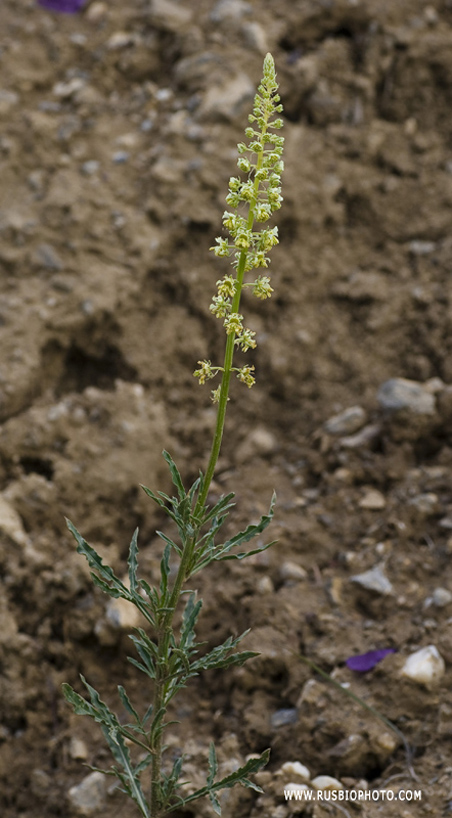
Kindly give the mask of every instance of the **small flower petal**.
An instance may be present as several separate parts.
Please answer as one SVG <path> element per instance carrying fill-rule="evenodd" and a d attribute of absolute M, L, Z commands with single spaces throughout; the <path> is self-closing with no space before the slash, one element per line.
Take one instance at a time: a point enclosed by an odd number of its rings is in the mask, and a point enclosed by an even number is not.
<path fill-rule="evenodd" d="M 346 666 L 350 669 L 357 672 L 367 672 L 375 667 L 385 656 L 396 652 L 395 649 L 388 648 L 386 649 L 374 650 L 363 654 L 350 657 L 346 660 Z"/>
<path fill-rule="evenodd" d="M 80 11 L 85 3 L 85 0 L 37 0 L 38 5 L 49 10 L 64 13 L 74 14 Z"/>

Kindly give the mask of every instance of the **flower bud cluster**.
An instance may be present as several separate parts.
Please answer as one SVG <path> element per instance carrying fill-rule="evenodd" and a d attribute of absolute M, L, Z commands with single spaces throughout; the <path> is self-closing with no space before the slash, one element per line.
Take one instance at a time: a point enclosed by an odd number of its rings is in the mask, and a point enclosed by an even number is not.
<path fill-rule="evenodd" d="M 281 191 L 282 155 L 284 139 L 277 133 L 269 132 L 279 130 L 284 123 L 277 115 L 282 111 L 273 59 L 268 53 L 264 62 L 264 75 L 254 100 L 253 112 L 249 117 L 250 126 L 244 131 L 249 144 L 242 142 L 238 144 L 238 169 L 246 175 L 245 179 L 234 176 L 230 178 L 226 201 L 230 209 L 223 213 L 223 225 L 231 238 L 217 237 L 215 247 L 211 248 L 218 257 L 231 258 L 232 265 L 236 270 L 236 278 L 229 274 L 217 282 L 217 294 L 213 297 L 210 309 L 215 316 L 222 319 L 228 336 L 234 335 L 234 345 L 243 352 L 256 347 L 255 333 L 242 325 L 243 318 L 238 311 L 242 287 L 250 287 L 254 296 L 262 300 L 270 297 L 273 291 L 268 275 L 260 275 L 254 281 L 244 282 L 244 274 L 258 268 L 267 268 L 270 260 L 267 253 L 278 243 L 278 232 L 277 227 L 254 230 L 254 223 L 266 223 L 273 213 L 280 208 L 282 201 Z M 239 369 L 234 368 L 240 381 L 251 387 L 255 381 L 251 373 L 254 367 L 245 366 Z M 210 362 L 201 362 L 201 369 L 194 373 L 201 383 L 213 375 L 204 375 L 206 366 L 210 366 Z M 218 400 L 219 390 L 214 390 L 214 400 Z M 223 369 L 216 366 L 214 374 Z"/>

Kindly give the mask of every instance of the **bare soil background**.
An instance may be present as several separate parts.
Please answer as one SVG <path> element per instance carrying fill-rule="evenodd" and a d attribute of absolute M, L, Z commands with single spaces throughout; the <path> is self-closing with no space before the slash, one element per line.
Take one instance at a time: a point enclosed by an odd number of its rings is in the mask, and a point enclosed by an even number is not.
<path fill-rule="evenodd" d="M 132 532 L 139 524 L 142 570 L 156 581 L 161 545 L 154 531 L 165 524 L 138 485 L 170 489 L 160 450 L 170 449 L 188 483 L 206 462 L 214 417 L 207 386 L 201 390 L 191 374 L 199 358 L 220 359 L 223 330 L 209 313 L 210 298 L 224 268 L 208 251 L 220 229 L 227 185 L 267 49 L 274 55 L 285 111 L 284 205 L 278 216 L 281 244 L 272 254 L 273 299 L 245 304 L 246 323 L 257 331 L 256 387 L 234 386 L 215 492 L 237 491 L 236 529 L 265 513 L 274 488 L 278 498 L 272 549 L 250 564 L 222 564 L 199 578 L 205 609 L 198 633 L 212 644 L 252 627 L 245 643 L 262 654 L 240 671 L 202 676 L 189 686 L 177 705 L 168 754 L 187 753 L 188 775 L 201 776 L 209 741 L 216 739 L 224 771 L 268 746 L 272 749 L 270 766 L 258 777 L 265 794 L 228 790 L 221 799 L 225 818 L 341 814 L 334 806 L 284 803 L 285 761 L 301 761 L 312 773 L 338 776 L 346 785 L 422 790 L 422 801 L 347 804 L 348 815 L 445 816 L 452 811 L 452 600 L 452 312 L 450 274 L 452 255 L 452 3 L 448 0 L 263 0 L 91 2 L 79 16 L 52 15 L 28 0 L 3 0 L 0 21 L 0 585 L 0 814 L 6 818 L 78 815 L 74 789 L 89 772 L 81 764 L 110 764 L 95 726 L 71 713 L 60 694 L 63 680 L 76 685 L 81 671 L 112 705 L 121 682 L 144 708 L 148 702 L 147 686 L 128 662 L 130 612 L 113 610 L 93 585 L 63 521 L 66 515 L 121 573 Z M 416 779 L 411 778 L 403 745 L 392 731 L 301 663 L 301 652 L 395 723 L 413 748 Z M 447 664 L 443 678 L 429 688 L 399 675 L 408 655 L 433 643 Z M 103 818 L 138 814 L 119 792 L 100 789 L 83 813 Z M 384 646 L 398 651 L 365 675 L 345 667 L 347 656 Z M 394 400 L 394 377 L 418 382 L 412 403 Z M 373 568 L 379 589 L 351 580 Z M 185 815 L 212 815 L 208 803 Z"/>

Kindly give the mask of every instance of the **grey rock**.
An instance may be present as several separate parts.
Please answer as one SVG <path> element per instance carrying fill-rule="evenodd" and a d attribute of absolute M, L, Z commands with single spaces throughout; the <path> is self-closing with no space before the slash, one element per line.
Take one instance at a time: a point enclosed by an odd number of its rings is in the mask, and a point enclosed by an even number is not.
<path fill-rule="evenodd" d="M 438 496 L 434 493 L 423 493 L 409 500 L 409 505 L 414 508 L 423 516 L 427 517 L 437 513 L 439 506 L 439 501 Z"/>
<path fill-rule="evenodd" d="M 52 781 L 49 775 L 43 770 L 39 768 L 36 768 L 32 770 L 30 778 L 30 787 L 32 795 L 37 798 L 42 799 L 47 795 L 52 786 Z"/>
<path fill-rule="evenodd" d="M 184 29 L 191 22 L 194 12 L 190 9 L 170 0 L 152 0 L 150 12 L 151 21 L 161 25 L 165 28 L 175 33 Z"/>
<path fill-rule="evenodd" d="M 409 249 L 412 254 L 420 256 L 424 255 L 428 255 L 435 251 L 436 245 L 434 242 L 418 240 L 414 240 L 410 242 Z"/>
<path fill-rule="evenodd" d="M 439 587 L 434 590 L 432 597 L 432 604 L 436 607 L 440 608 L 445 607 L 452 602 L 452 593 L 445 588 Z"/>
<path fill-rule="evenodd" d="M 247 44 L 256 51 L 261 54 L 266 54 L 269 50 L 267 34 L 263 26 L 257 22 L 248 22 L 242 26 L 241 31 Z"/>
<path fill-rule="evenodd" d="M 356 405 L 348 408 L 326 421 L 325 428 L 328 433 L 334 435 L 350 435 L 360 430 L 366 421 L 366 414 L 364 410 L 361 406 Z"/>
<path fill-rule="evenodd" d="M 219 0 L 214 7 L 210 15 L 211 22 L 221 23 L 227 20 L 231 20 L 236 21 L 241 19 L 244 15 L 248 15 L 252 13 L 252 8 L 250 4 L 244 0 Z"/>
<path fill-rule="evenodd" d="M 107 46 L 108 50 L 117 50 L 128 47 L 134 44 L 135 37 L 131 33 L 123 31 L 115 31 L 111 36 L 107 42 Z"/>
<path fill-rule="evenodd" d="M 99 171 L 100 165 L 99 161 L 95 160 L 88 160 L 82 164 L 81 169 L 84 174 L 89 176 L 94 174 Z"/>
<path fill-rule="evenodd" d="M 254 86 L 249 77 L 245 73 L 241 73 L 230 79 L 220 85 L 216 85 L 209 87 L 200 106 L 198 115 L 201 118 L 215 121 L 234 120 L 242 115 L 245 108 L 247 108 L 254 98 Z"/>
<path fill-rule="evenodd" d="M 351 582 L 352 582 L 367 590 L 369 590 L 384 596 L 389 595 L 393 593 L 393 587 L 391 583 L 384 573 L 383 567 L 380 565 L 369 570 L 357 575 L 351 576 Z"/>
<path fill-rule="evenodd" d="M 83 78 L 79 77 L 74 77 L 66 82 L 60 82 L 56 84 L 53 88 L 53 94 L 61 99 L 68 99 L 70 98 L 79 91 L 85 86 L 86 82 Z"/>
<path fill-rule="evenodd" d="M 389 411 L 397 411 L 406 409 L 418 414 L 434 414 L 435 410 L 435 400 L 434 395 L 427 391 L 421 383 L 403 378 L 393 378 L 382 384 L 377 393 L 377 400 L 382 408 Z"/>
<path fill-rule="evenodd" d="M 112 157 L 112 161 L 116 164 L 122 164 L 126 163 L 129 159 L 130 158 L 130 154 L 126 151 L 118 151 L 114 153 Z"/>
<path fill-rule="evenodd" d="M 340 444 L 342 448 L 356 449 L 369 444 L 376 440 L 380 434 L 381 430 L 380 426 L 376 424 L 368 424 L 356 434 L 342 437 L 340 441 Z"/>
<path fill-rule="evenodd" d="M 277 728 L 288 725 L 295 724 L 298 718 L 298 713 L 296 708 L 283 708 L 274 712 L 271 717 L 271 725 L 273 728 Z"/>
<path fill-rule="evenodd" d="M 71 805 L 80 816 L 91 816 L 104 805 L 106 794 L 106 778 L 101 772 L 92 772 L 81 781 L 81 783 L 71 788 L 68 793 L 68 797 Z"/>
<path fill-rule="evenodd" d="M 17 105 L 19 101 L 19 96 L 14 92 L 3 89 L 0 89 L 0 117 L 6 116 L 10 113 L 11 109 Z"/>
<path fill-rule="evenodd" d="M 217 76 L 219 80 L 224 75 L 225 69 L 222 61 L 218 54 L 210 51 L 206 51 L 199 54 L 192 55 L 184 58 L 177 62 L 174 68 L 174 75 L 177 81 L 185 87 L 189 87 L 193 90 L 198 89 L 206 78 L 210 77 L 214 85 Z"/>
<path fill-rule="evenodd" d="M 64 265 L 54 248 L 48 244 L 40 244 L 36 250 L 34 257 L 35 262 L 40 266 L 44 267 L 47 269 L 55 271 L 61 271 Z"/>
<path fill-rule="evenodd" d="M 268 430 L 263 427 L 257 426 L 241 443 L 237 448 L 236 453 L 236 459 L 238 463 L 248 461 L 257 456 L 264 456 L 270 454 L 276 450 L 277 446 L 277 441 L 274 435 Z"/>
<path fill-rule="evenodd" d="M 386 506 L 386 501 L 384 495 L 379 491 L 375 489 L 369 489 L 359 501 L 359 507 L 365 509 L 374 511 L 383 510 Z"/>

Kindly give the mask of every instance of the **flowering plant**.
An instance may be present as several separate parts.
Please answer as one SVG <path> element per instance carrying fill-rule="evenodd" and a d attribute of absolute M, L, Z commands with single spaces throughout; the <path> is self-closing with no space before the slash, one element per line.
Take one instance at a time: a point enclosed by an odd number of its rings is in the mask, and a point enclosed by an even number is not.
<path fill-rule="evenodd" d="M 273 292 L 268 275 L 260 275 L 252 281 L 245 281 L 246 273 L 268 265 L 268 252 L 278 241 L 276 227 L 256 230 L 254 222 L 265 223 L 281 205 L 280 176 L 283 169 L 282 156 L 283 138 L 271 130 L 279 130 L 283 123 L 276 115 L 281 112 L 273 57 L 266 54 L 263 76 L 245 134 L 249 142 L 238 144 L 238 166 L 246 178 L 231 177 L 227 202 L 231 210 L 224 212 L 223 223 L 230 236 L 217 238 L 214 251 L 217 256 L 231 258 L 235 274 L 225 276 L 217 282 L 217 291 L 210 308 L 216 317 L 223 320 L 226 336 L 223 366 L 212 365 L 208 360 L 201 361 L 195 375 L 201 384 L 221 373 L 221 384 L 211 393 L 217 408 L 217 420 L 207 470 L 187 490 L 172 457 L 164 451 L 175 489 L 173 497 L 144 487 L 144 491 L 168 516 L 177 529 L 177 539 L 158 531 L 165 545 L 160 565 L 160 587 L 152 587 L 138 575 L 138 530 L 133 534 L 129 551 L 127 584 L 119 579 L 68 520 L 68 526 L 77 543 L 77 549 L 88 561 L 93 582 L 111 597 L 125 599 L 138 609 L 149 629 L 139 628 L 130 636 L 139 658 L 129 658 L 132 664 L 152 681 L 152 701 L 144 714 L 140 714 L 130 700 L 123 686 L 118 686 L 118 694 L 128 720 L 126 724 L 101 699 L 98 692 L 81 676 L 89 698 L 84 698 L 68 684 L 63 685 L 64 695 L 78 714 L 90 715 L 100 726 L 116 763 L 105 774 L 115 775 L 144 818 L 160 818 L 201 797 L 208 796 L 215 812 L 221 814 L 221 806 L 216 793 L 237 783 L 261 791 L 248 777 L 267 763 L 269 751 L 249 759 L 243 767 L 217 780 L 218 765 L 214 745 L 210 747 L 206 785 L 188 796 L 180 783 L 184 757 L 177 759 L 169 769 L 165 764 L 163 736 L 168 726 L 166 715 L 172 698 L 193 677 L 206 670 L 241 665 L 256 653 L 236 649 L 246 632 L 199 656 L 201 643 L 197 642 L 195 628 L 202 605 L 195 592 L 183 590 L 187 581 L 212 562 L 245 558 L 268 548 L 270 544 L 260 544 L 253 550 L 238 550 L 266 529 L 273 516 L 274 496 L 267 515 L 228 539 L 218 541 L 218 535 L 233 505 L 233 493 L 222 496 L 212 507 L 207 501 L 221 446 L 231 377 L 233 372 L 250 388 L 254 383 L 253 365 L 234 366 L 234 353 L 238 347 L 243 353 L 256 346 L 255 333 L 244 326 L 240 306 L 243 289 L 249 286 L 257 298 L 266 299 Z M 176 628 L 175 617 L 182 594 L 187 597 L 180 625 Z M 172 556 L 178 563 L 174 578 L 169 564 Z"/>

